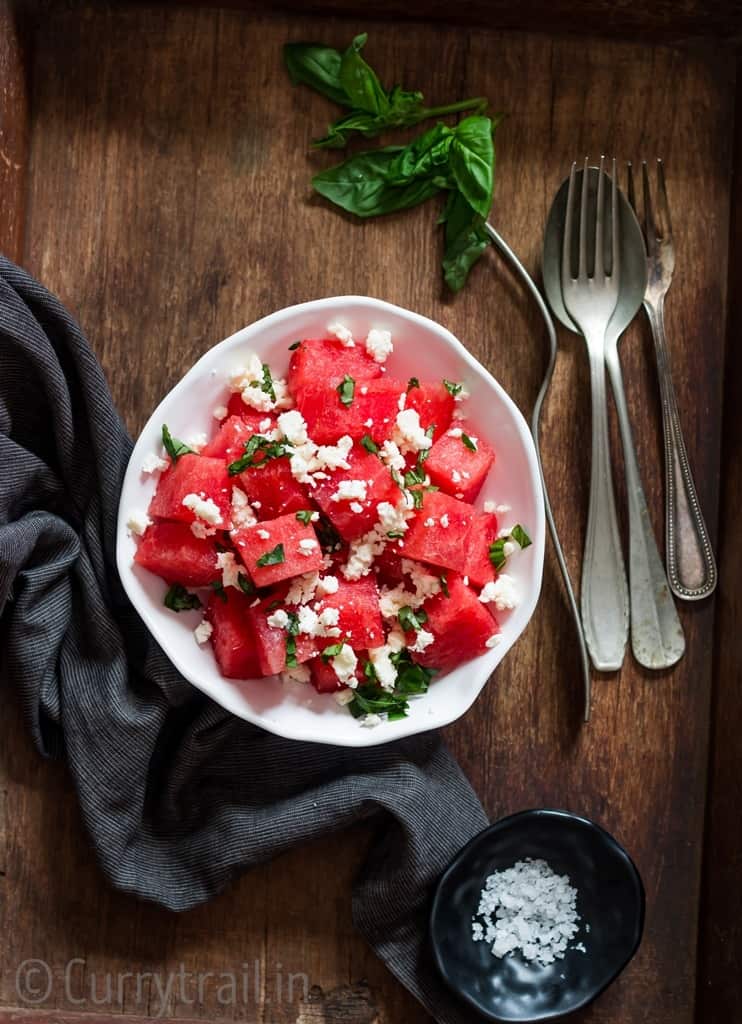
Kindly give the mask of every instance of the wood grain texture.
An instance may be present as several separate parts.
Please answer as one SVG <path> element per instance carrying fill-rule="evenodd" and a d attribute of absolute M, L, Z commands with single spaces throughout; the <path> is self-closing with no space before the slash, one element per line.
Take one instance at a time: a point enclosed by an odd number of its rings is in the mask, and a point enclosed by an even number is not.
<path fill-rule="evenodd" d="M 28 38 L 22 15 L 17 5 L 8 0 L 0 0 L 0 250 L 16 261 L 21 259 L 23 248 L 23 237 L 25 186 L 28 172 L 29 110 L 27 76 L 30 69 Z"/>
<path fill-rule="evenodd" d="M 740 695 L 742 672 L 739 638 L 742 627 L 742 599 L 735 578 L 742 561 L 742 535 L 739 529 L 739 511 L 742 504 L 742 415 L 742 349 L 740 343 L 742 320 L 738 302 L 730 303 L 723 430 L 723 457 L 720 564 L 729 568 L 720 578 L 714 668 L 714 695 L 712 715 L 712 752 L 709 776 L 704 880 L 699 948 L 698 1020 L 712 1023 L 733 1020 L 739 1013 L 742 954 L 742 888 L 738 882 L 742 868 L 742 847 L 738 812 L 742 803 L 742 701 Z M 729 295 L 739 295 L 742 288 L 742 105 L 737 104 L 736 117 L 729 285 Z M 742 83 L 742 64 L 737 64 L 738 84 Z"/>
<path fill-rule="evenodd" d="M 342 45 L 354 29 L 348 23 L 230 11 L 115 5 L 54 12 L 38 27 L 25 262 L 79 316 L 132 431 L 137 431 L 160 398 L 210 345 L 275 308 L 324 295 L 365 292 L 415 309 L 449 326 L 495 374 L 523 409 L 531 409 L 546 354 L 537 314 L 493 252 L 487 255 L 455 302 L 442 292 L 433 204 L 403 216 L 356 225 L 311 196 L 309 174 L 332 158 L 307 154 L 307 144 L 333 114 L 324 99 L 288 85 L 279 58 L 283 41 L 311 36 Z M 7 820 L 0 887 L 0 1005 L 20 1004 L 15 972 L 24 959 L 41 957 L 53 967 L 53 985 L 42 1009 L 285 1022 L 420 1023 L 428 1018 L 353 933 L 349 887 L 369 836 L 365 826 L 294 852 L 250 873 L 208 906 L 178 917 L 110 891 L 94 865 L 64 771 L 36 759 L 12 704 L 5 717 L 0 762 Z M 367 53 L 384 77 L 420 87 L 431 100 L 482 93 L 510 115 L 501 129 L 494 223 L 536 273 L 549 200 L 575 156 L 608 152 L 623 158 L 664 156 L 676 224 L 678 268 L 666 311 L 675 378 L 689 452 L 712 536 L 716 537 L 722 397 L 733 65 L 723 54 L 607 41 L 461 30 L 434 24 L 379 24 L 373 30 Z M 621 674 L 596 679 L 593 722 L 581 728 L 578 666 L 554 558 L 548 554 L 542 601 L 531 626 L 469 715 L 446 733 L 492 817 L 535 805 L 566 807 L 596 818 L 628 846 L 643 873 L 649 901 L 645 942 L 620 983 L 575 1021 L 595 1024 L 689 1024 L 693 1021 L 699 893 L 708 747 L 713 604 L 681 609 L 689 651 L 676 671 L 653 677 L 628 659 Z M 577 577 L 587 506 L 589 401 L 585 357 L 576 338 L 561 334 L 559 364 L 543 422 L 545 469 L 573 572 Z M 623 341 L 622 354 L 646 492 L 661 536 L 662 485 L 658 404 L 648 328 L 639 321 Z M 213 976 L 200 993 L 171 991 L 163 1008 L 154 979 L 124 978 L 104 1007 L 93 1004 L 90 985 L 109 974 L 235 972 L 258 963 L 261 981 L 241 1003 L 221 1004 Z M 289 973 L 305 973 L 311 990 L 290 1001 L 276 992 Z M 64 967 L 73 958 L 75 987 L 65 993 Z"/>

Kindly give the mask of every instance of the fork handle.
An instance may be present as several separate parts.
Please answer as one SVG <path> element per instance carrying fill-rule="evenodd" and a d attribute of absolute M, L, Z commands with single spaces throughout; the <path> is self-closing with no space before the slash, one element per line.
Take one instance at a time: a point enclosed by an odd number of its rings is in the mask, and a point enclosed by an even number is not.
<path fill-rule="evenodd" d="M 592 437 L 589 511 L 582 572 L 581 609 L 586 640 L 593 664 L 599 671 L 616 671 L 622 666 L 628 635 L 628 590 L 617 520 L 610 460 L 603 339 L 601 335 L 586 339 L 589 356 L 592 406 Z"/>
<path fill-rule="evenodd" d="M 661 399 L 664 441 L 666 529 L 666 556 L 669 584 L 677 597 L 687 600 L 698 600 L 709 596 L 717 585 L 717 570 L 715 560 L 691 471 L 682 431 L 666 342 L 664 324 L 664 303 L 662 298 L 655 303 L 644 302 L 653 333 Z"/>
<path fill-rule="evenodd" d="M 629 518 L 629 580 L 631 620 L 631 644 L 635 659 L 645 668 L 657 670 L 669 668 L 678 662 L 685 650 L 684 635 L 657 546 L 641 479 L 618 353 L 617 338 L 612 335 L 605 340 L 605 359 L 614 397 L 623 448 Z"/>

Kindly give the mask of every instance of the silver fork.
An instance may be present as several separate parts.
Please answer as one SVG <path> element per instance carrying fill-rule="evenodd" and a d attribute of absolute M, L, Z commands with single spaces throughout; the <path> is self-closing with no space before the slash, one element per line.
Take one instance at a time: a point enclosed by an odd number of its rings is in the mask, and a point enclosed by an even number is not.
<path fill-rule="evenodd" d="M 711 595 L 717 584 L 717 571 L 714 556 L 690 467 L 680 422 L 664 328 L 664 300 L 672 280 L 675 264 L 674 249 L 663 162 L 658 159 L 656 212 L 653 206 L 647 164 L 642 161 L 643 213 L 642 225 L 647 249 L 648 269 L 648 283 L 644 303 L 654 338 L 662 411 L 665 466 L 666 559 L 670 588 L 680 599 L 697 600 Z M 628 199 L 635 211 L 637 207 L 632 166 L 628 163 Z"/>
<path fill-rule="evenodd" d="M 589 357 L 592 405 L 592 435 L 590 497 L 581 586 L 581 609 L 586 641 L 593 663 L 599 671 L 619 670 L 623 661 L 628 636 L 629 618 L 628 589 L 617 520 L 610 461 L 604 354 L 605 334 L 618 300 L 620 269 L 620 225 L 615 165 L 613 160 L 611 207 L 611 272 L 607 274 L 604 261 L 605 184 L 604 161 L 601 157 L 595 221 L 594 268 L 592 277 L 588 273 L 588 159 L 584 164 L 579 219 L 578 277 L 573 277 L 572 266 L 576 163 L 571 167 L 563 243 L 561 280 L 564 306 L 585 337 Z"/>

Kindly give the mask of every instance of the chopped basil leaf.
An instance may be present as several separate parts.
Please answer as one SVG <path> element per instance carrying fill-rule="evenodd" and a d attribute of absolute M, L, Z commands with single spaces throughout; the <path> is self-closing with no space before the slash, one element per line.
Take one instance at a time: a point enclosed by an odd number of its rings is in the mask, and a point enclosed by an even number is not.
<path fill-rule="evenodd" d="M 176 438 L 173 438 L 166 424 L 162 425 L 162 443 L 167 453 L 175 463 L 184 454 L 194 453 L 193 449 L 183 442 Z"/>
<path fill-rule="evenodd" d="M 424 492 L 421 490 L 414 490 L 409 493 L 411 493 L 413 502 L 413 506 L 415 510 L 421 510 L 423 507 L 423 502 Z"/>
<path fill-rule="evenodd" d="M 315 530 L 319 539 L 321 548 L 327 551 L 335 550 L 341 542 L 341 538 L 330 521 L 324 516 L 320 515 L 319 519 L 315 524 Z"/>
<path fill-rule="evenodd" d="M 505 538 L 499 538 L 489 545 L 489 559 L 495 569 L 499 571 L 505 564 L 506 558 L 504 551 Z"/>
<path fill-rule="evenodd" d="M 386 536 L 390 539 L 400 539 L 404 537 L 404 532 L 400 530 L 394 530 L 387 532 Z"/>
<path fill-rule="evenodd" d="M 417 465 L 418 472 L 422 472 L 422 468 L 430 453 L 432 446 L 421 450 L 418 452 Z M 425 436 L 432 440 L 435 432 L 435 423 L 428 426 L 425 432 Z"/>
<path fill-rule="evenodd" d="M 255 587 L 251 580 L 243 573 L 239 573 L 237 579 L 239 588 L 247 595 L 250 596 L 255 593 Z"/>
<path fill-rule="evenodd" d="M 446 575 L 441 575 L 439 578 L 441 586 L 441 590 L 446 598 L 450 598 L 450 592 L 448 587 Z"/>
<path fill-rule="evenodd" d="M 477 443 L 465 433 L 461 433 L 461 440 L 465 447 L 472 451 L 477 452 Z"/>
<path fill-rule="evenodd" d="M 414 388 L 420 388 L 420 383 L 418 377 L 411 377 L 408 382 L 407 389 L 407 393 Z"/>
<path fill-rule="evenodd" d="M 386 714 L 393 720 L 405 717 L 410 707 L 404 696 L 389 692 L 374 684 L 366 684 L 357 688 L 354 692 L 354 699 L 347 705 L 353 717 L 360 717 L 367 714 Z"/>
<path fill-rule="evenodd" d="M 365 662 L 363 669 L 363 674 L 365 678 L 371 681 L 377 681 L 377 674 L 374 666 L 372 662 L 369 660 Z"/>
<path fill-rule="evenodd" d="M 344 641 L 342 641 L 329 645 L 322 650 L 321 655 L 323 661 L 328 662 L 331 658 L 340 654 L 344 645 Z"/>
<path fill-rule="evenodd" d="M 443 379 L 442 383 L 451 395 L 455 397 L 459 395 L 463 389 L 463 384 L 450 381 L 451 380 Z"/>
<path fill-rule="evenodd" d="M 409 487 L 424 483 L 425 477 L 425 473 L 420 471 L 419 466 L 415 466 L 413 469 L 406 471 L 404 475 L 404 483 Z"/>
<path fill-rule="evenodd" d="M 365 450 L 372 454 L 378 454 L 379 448 L 368 433 L 361 438 L 360 444 Z"/>
<path fill-rule="evenodd" d="M 168 589 L 163 602 L 166 607 L 171 610 L 177 612 L 196 609 L 202 606 L 201 602 L 197 595 L 189 592 L 186 588 L 179 584 L 174 584 Z"/>
<path fill-rule="evenodd" d="M 267 609 L 268 611 L 272 611 L 276 609 L 281 606 L 282 602 L 280 598 L 279 599 L 275 599 L 268 604 Z"/>
<path fill-rule="evenodd" d="M 425 693 L 435 673 L 435 669 L 428 669 L 415 662 L 406 648 L 399 652 L 393 653 L 390 658 L 398 673 L 395 685 L 395 692 L 405 695 Z"/>
<path fill-rule="evenodd" d="M 516 524 L 512 529 L 509 536 L 519 545 L 522 550 L 532 545 L 532 542 L 529 536 L 520 524 Z"/>
<path fill-rule="evenodd" d="M 314 514 L 312 510 L 301 510 L 296 513 L 296 519 L 301 522 L 307 525 L 311 522 L 313 514 Z"/>
<path fill-rule="evenodd" d="M 287 441 L 281 442 L 271 441 L 267 438 L 259 434 L 254 434 L 245 442 L 243 456 L 228 465 L 228 475 L 234 476 L 250 468 L 255 468 L 263 465 L 270 460 L 293 454 L 289 451 L 292 446 Z"/>
<path fill-rule="evenodd" d="M 346 374 L 341 383 L 336 389 L 342 404 L 348 407 L 352 404 L 354 398 L 355 382 L 353 378 Z"/>
<path fill-rule="evenodd" d="M 256 565 L 259 567 L 281 564 L 285 562 L 285 556 L 283 544 L 279 543 L 274 549 L 266 552 L 258 558 Z"/>
<path fill-rule="evenodd" d="M 435 670 L 425 668 L 414 662 L 407 649 L 391 654 L 390 659 L 398 671 L 394 691 L 388 691 L 381 688 L 376 681 L 376 673 L 370 660 L 364 666 L 364 676 L 369 682 L 357 688 L 354 693 L 354 697 L 348 706 L 353 717 L 360 717 L 366 714 L 386 714 L 390 722 L 406 717 L 409 709 L 408 696 L 426 693 Z"/>
<path fill-rule="evenodd" d="M 270 368 L 268 364 L 262 364 L 262 382 L 260 386 L 262 391 L 270 396 L 270 397 L 274 403 L 276 401 L 276 397 L 271 374 Z"/>
<path fill-rule="evenodd" d="M 427 614 L 422 607 L 414 611 L 410 606 L 406 605 L 400 608 L 398 614 L 399 623 L 405 631 L 414 630 L 420 630 L 427 620 Z"/>
<path fill-rule="evenodd" d="M 211 585 L 215 593 L 223 602 L 227 603 L 227 595 L 224 587 L 222 581 L 213 581 Z"/>
<path fill-rule="evenodd" d="M 289 351 L 293 351 L 299 348 L 301 341 L 297 340 L 289 346 Z"/>
<path fill-rule="evenodd" d="M 395 468 L 390 470 L 390 475 L 394 483 L 396 483 L 398 487 L 403 488 L 403 479 Z"/>

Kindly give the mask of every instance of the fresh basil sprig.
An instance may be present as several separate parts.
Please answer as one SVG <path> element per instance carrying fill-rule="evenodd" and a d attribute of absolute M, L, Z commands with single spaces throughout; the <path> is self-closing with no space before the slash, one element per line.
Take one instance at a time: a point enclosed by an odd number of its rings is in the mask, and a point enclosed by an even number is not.
<path fill-rule="evenodd" d="M 172 436 L 167 425 L 163 423 L 162 430 L 162 443 L 167 453 L 174 463 L 180 457 L 185 454 L 194 453 L 194 449 L 189 446 L 184 442 Z"/>
<path fill-rule="evenodd" d="M 240 458 L 228 464 L 227 470 L 230 477 L 239 474 L 250 468 L 260 467 L 270 460 L 292 454 L 289 448 L 293 447 L 286 441 L 282 442 L 272 441 L 260 434 L 254 434 L 244 444 L 243 453 Z"/>
<path fill-rule="evenodd" d="M 173 584 L 166 593 L 163 602 L 166 607 L 175 612 L 197 609 L 202 606 L 201 602 L 198 596 L 190 592 L 180 584 Z"/>
<path fill-rule="evenodd" d="M 488 104 L 485 98 L 475 97 L 438 107 L 425 107 L 422 92 L 405 90 L 398 86 L 386 91 L 375 72 L 360 54 L 367 41 L 367 33 L 355 37 L 343 54 L 333 48 L 313 43 L 289 43 L 284 46 L 284 60 L 293 84 L 304 83 L 350 111 L 329 126 L 326 136 L 313 141 L 313 146 L 319 148 L 343 148 L 355 132 L 369 139 L 388 129 L 413 126 L 427 119 L 472 110 L 483 112 Z"/>

